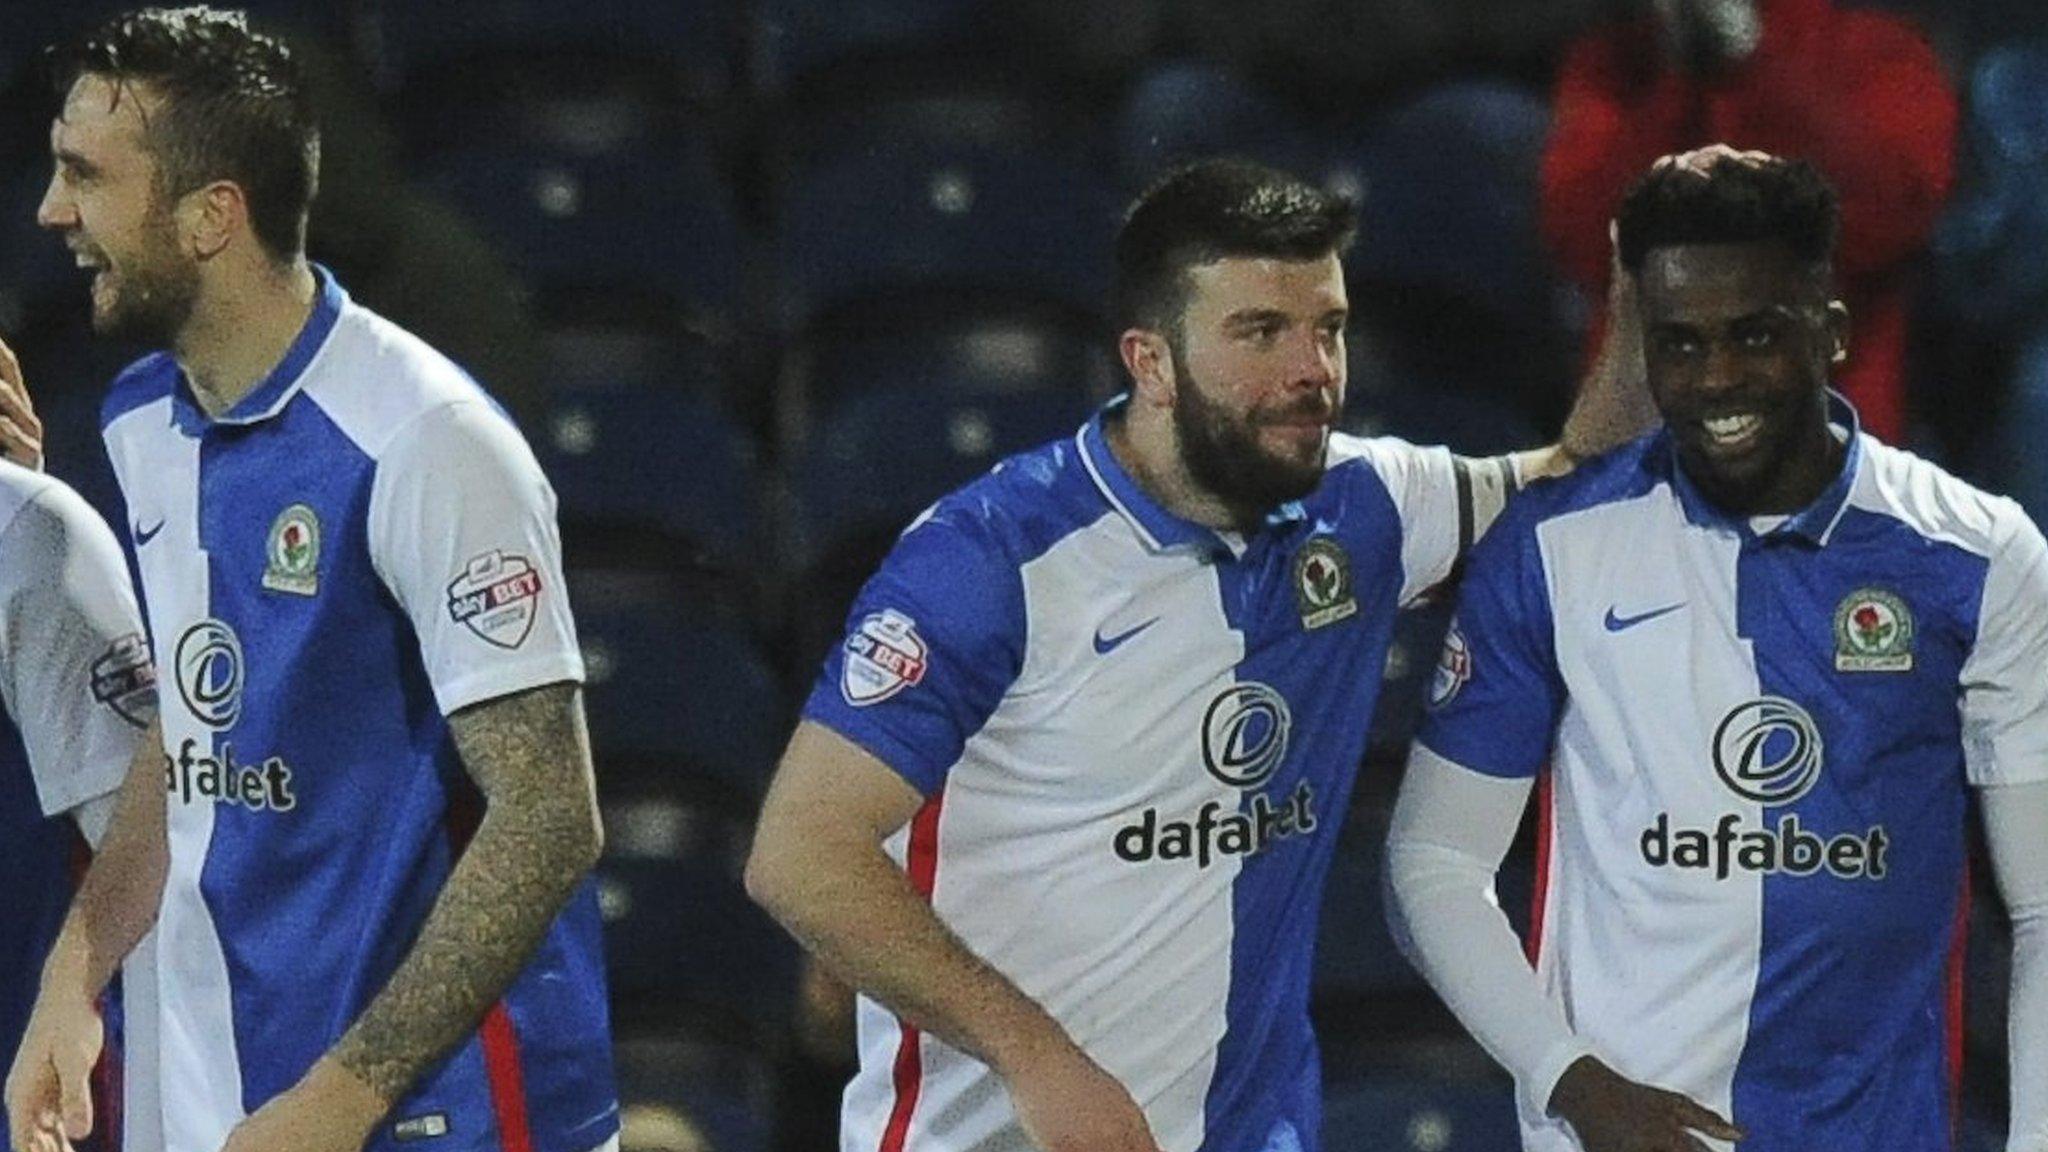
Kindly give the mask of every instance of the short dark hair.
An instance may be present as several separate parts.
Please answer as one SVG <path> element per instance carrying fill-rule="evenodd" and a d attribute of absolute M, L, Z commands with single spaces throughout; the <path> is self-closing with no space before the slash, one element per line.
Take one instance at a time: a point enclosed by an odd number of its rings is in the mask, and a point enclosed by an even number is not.
<path fill-rule="evenodd" d="M 1187 270 L 1225 257 L 1313 260 L 1340 253 L 1351 244 L 1357 228 L 1357 204 L 1348 197 L 1327 192 L 1286 173 L 1246 160 L 1227 158 L 1196 162 L 1168 173 L 1144 192 L 1128 212 L 1116 240 L 1112 306 L 1118 326 L 1174 330 L 1187 298 Z"/>
<path fill-rule="evenodd" d="M 1801 263 L 1824 273 L 1830 268 L 1840 229 L 1840 209 L 1836 192 L 1814 166 L 1803 160 L 1772 157 L 1764 160 L 1719 159 L 1704 175 L 1672 166 L 1656 168 L 1636 182 L 1626 196 L 1617 219 L 1619 255 L 1625 269 L 1639 273 L 1650 250 L 1680 245 L 1762 243 L 1780 244 Z"/>
<path fill-rule="evenodd" d="M 105 77 L 119 84 L 147 84 L 163 99 L 157 114 L 145 127 L 145 142 L 157 164 L 160 194 L 177 197 L 218 179 L 232 180 L 245 191 L 253 232 L 273 258 L 288 260 L 303 254 L 307 219 L 317 187 L 320 135 L 297 59 L 282 40 L 250 29 L 244 12 L 196 7 L 143 9 L 111 18 L 75 42 L 50 48 L 46 56 L 60 99 L 84 75 Z"/>

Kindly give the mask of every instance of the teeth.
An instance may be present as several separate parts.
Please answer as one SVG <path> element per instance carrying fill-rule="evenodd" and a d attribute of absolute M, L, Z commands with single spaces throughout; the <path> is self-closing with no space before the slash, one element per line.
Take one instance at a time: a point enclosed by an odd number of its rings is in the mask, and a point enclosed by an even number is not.
<path fill-rule="evenodd" d="M 1746 436 L 1760 424 L 1760 418 L 1754 414 L 1741 414 L 1730 416 L 1710 418 L 1703 421 L 1704 428 L 1714 439 L 1726 442 L 1740 439 Z"/>

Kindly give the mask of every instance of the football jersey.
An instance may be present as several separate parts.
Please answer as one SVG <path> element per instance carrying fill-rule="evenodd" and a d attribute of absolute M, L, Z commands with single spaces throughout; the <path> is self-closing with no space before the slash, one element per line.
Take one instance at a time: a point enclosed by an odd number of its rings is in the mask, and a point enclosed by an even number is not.
<path fill-rule="evenodd" d="M 916 817 L 884 846 L 959 939 L 1055 1017 L 1079 1045 L 1132 1093 L 1168 1152 L 1291 1152 L 1319 1147 L 1319 1061 L 1306 1010 L 1321 890 L 1364 746 L 1397 608 L 1445 577 L 1475 526 L 1474 483 L 1497 509 L 1506 467 L 1467 467 L 1444 450 L 1334 436 L 1322 485 L 1247 534 L 1214 531 L 1173 516 L 1136 485 L 1107 446 L 1100 413 L 1074 437 L 1015 458 L 936 505 L 910 527 L 854 605 L 845 642 L 828 660 L 804 713 L 871 752 L 927 797 Z M 859 1007 L 860 1069 L 845 1095 L 841 1147 L 846 1152 L 1021 1152 L 1029 1148 L 1001 1082 L 987 1067 L 863 999 Z"/>
<path fill-rule="evenodd" d="M 1966 787 L 2048 780 L 2048 547 L 2017 507 L 1854 431 L 1854 414 L 1836 397 L 1835 417 L 1848 442 L 1843 470 L 1812 505 L 1766 531 L 1715 510 L 1690 483 L 1661 432 L 1525 494 L 1473 553 L 1420 744 L 1478 773 L 1525 778 L 1552 762 L 1538 889 L 1538 976 L 1577 1034 L 1624 1076 L 1686 1093 L 1748 1130 L 1741 1152 L 1932 1152 L 1950 1149 L 1961 1022 L 1955 990 L 1963 921 Z M 1577 1148 L 1567 1128 L 1523 1108 L 1526 1147 L 1544 1152 Z"/>
<path fill-rule="evenodd" d="M 117 380 L 103 409 L 104 438 L 126 499 L 148 621 L 160 670 L 170 861 L 155 941 L 160 972 L 156 1039 L 163 1142 L 169 1152 L 214 1152 L 238 1120 L 296 1082 L 356 1019 L 408 952 L 482 808 L 453 745 L 446 716 L 468 705 L 583 675 L 560 569 L 554 497 L 519 433 L 460 370 L 412 336 L 356 305 L 323 269 L 312 315 L 276 369 L 228 413 L 209 419 L 168 354 L 142 359 Z M 424 1075 L 368 1142 L 371 1150 L 589 1152 L 617 1131 L 595 889 L 585 882 L 478 1031 Z"/>
<path fill-rule="evenodd" d="M 7 929 L 0 933 L 0 1055 L 11 1064 L 37 993 L 42 967 L 66 912 L 86 846 L 70 811 L 118 790 L 155 707 L 153 675 L 125 565 L 114 535 L 81 498 L 54 479 L 0 461 L 0 696 L 6 707 L 0 722 L 0 880 L 7 890 Z"/>

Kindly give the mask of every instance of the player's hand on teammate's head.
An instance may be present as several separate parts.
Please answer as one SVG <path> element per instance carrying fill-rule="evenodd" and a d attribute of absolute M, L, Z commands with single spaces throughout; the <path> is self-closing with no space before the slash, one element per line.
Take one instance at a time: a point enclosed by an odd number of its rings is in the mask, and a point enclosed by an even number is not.
<path fill-rule="evenodd" d="M 1725 143 L 1714 143 L 1684 152 L 1664 155 L 1651 165 L 1652 172 L 1662 173 L 1674 169 L 1705 179 L 1719 166 L 1728 163 L 1754 167 L 1766 164 L 1777 158 L 1765 151 L 1738 149 Z"/>
<path fill-rule="evenodd" d="M 0 456 L 28 469 L 40 471 L 43 465 L 42 425 L 34 410 L 17 357 L 4 340 L 0 340 Z"/>
<path fill-rule="evenodd" d="M 1042 1152 L 1161 1152 L 1144 1115 L 1127 1089 L 1071 1044 L 1063 1051 L 1006 1074 L 1010 1096 L 1024 1130 Z"/>
<path fill-rule="evenodd" d="M 14 1152 L 70 1152 L 72 1142 L 88 1136 L 95 1125 L 89 1081 L 103 1046 L 103 1026 L 97 1011 L 89 1000 L 45 995 L 39 996 L 5 1084 L 5 1102 L 10 1126 L 9 1139 Z"/>
<path fill-rule="evenodd" d="M 1559 1080 L 1550 1100 L 1550 1112 L 1570 1124 L 1585 1152 L 1709 1152 L 1696 1133 L 1734 1142 L 1743 1138 L 1743 1130 L 1685 1095 L 1629 1081 L 1595 1057 L 1586 1056 L 1573 1063 Z"/>

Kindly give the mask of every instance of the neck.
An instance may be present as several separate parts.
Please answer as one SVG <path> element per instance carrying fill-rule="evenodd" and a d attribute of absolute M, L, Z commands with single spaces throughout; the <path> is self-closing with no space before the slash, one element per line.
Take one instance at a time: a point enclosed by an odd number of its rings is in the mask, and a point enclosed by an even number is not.
<path fill-rule="evenodd" d="M 267 266 L 248 276 L 220 277 L 205 287 L 189 321 L 173 342 L 172 353 L 188 379 L 199 404 L 211 418 L 229 411 L 277 368 L 312 313 L 318 285 L 310 266 L 302 258 L 284 266 Z"/>
<path fill-rule="evenodd" d="M 1167 511 L 1184 520 L 1213 529 L 1227 531 L 1249 531 L 1263 521 L 1265 509 L 1248 509 L 1225 500 L 1206 489 L 1190 474 L 1180 452 L 1169 411 L 1141 408 L 1141 401 L 1134 397 L 1125 409 L 1123 418 L 1104 421 L 1105 439 L 1120 464 L 1146 494 Z"/>

